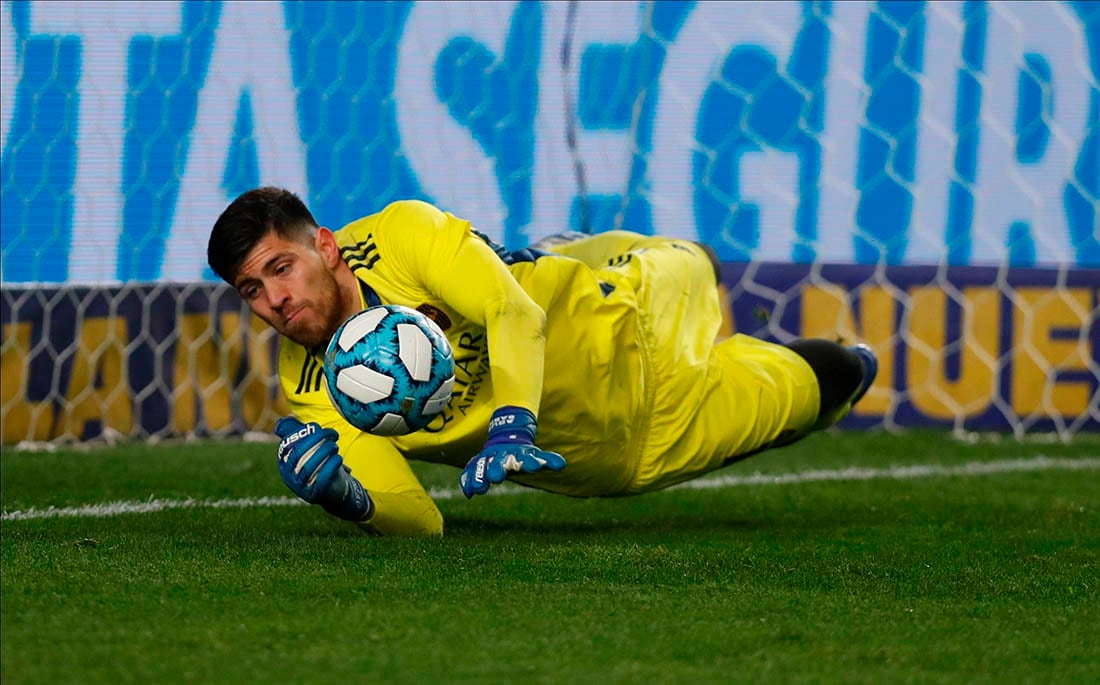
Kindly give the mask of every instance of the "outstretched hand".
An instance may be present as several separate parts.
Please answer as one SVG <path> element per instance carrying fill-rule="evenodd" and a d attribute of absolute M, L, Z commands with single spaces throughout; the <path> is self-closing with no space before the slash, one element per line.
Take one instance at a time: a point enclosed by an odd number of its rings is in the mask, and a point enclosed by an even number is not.
<path fill-rule="evenodd" d="M 489 492 L 491 485 L 501 483 L 512 473 L 533 473 L 544 470 L 561 471 L 566 465 L 566 461 L 560 454 L 540 449 L 533 444 L 537 424 L 533 413 L 523 408 L 510 406 L 498 409 L 491 420 L 488 439 L 481 451 L 469 461 L 460 477 L 460 486 L 464 495 L 468 498 Z"/>

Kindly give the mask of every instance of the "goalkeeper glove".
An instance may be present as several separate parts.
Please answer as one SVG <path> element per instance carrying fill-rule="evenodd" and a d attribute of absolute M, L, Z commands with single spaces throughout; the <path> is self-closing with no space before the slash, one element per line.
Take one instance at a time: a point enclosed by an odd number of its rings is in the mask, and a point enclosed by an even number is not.
<path fill-rule="evenodd" d="M 292 491 L 308 503 L 320 505 L 327 512 L 339 518 L 356 522 L 365 521 L 373 512 L 373 503 L 361 484 L 344 464 L 337 447 L 338 433 L 332 428 L 323 428 L 316 422 L 305 424 L 293 417 L 283 417 L 276 423 L 275 432 L 281 439 L 278 450 L 279 469 L 283 480 Z"/>
<path fill-rule="evenodd" d="M 532 473 L 547 469 L 554 471 L 561 471 L 567 465 L 562 456 L 554 452 L 544 451 L 533 444 L 537 425 L 534 413 L 521 407 L 507 406 L 496 409 L 491 420 L 487 442 L 479 454 L 469 461 L 460 477 L 460 485 L 463 493 L 467 498 L 487 493 L 492 484 L 500 483 L 511 473 Z"/>

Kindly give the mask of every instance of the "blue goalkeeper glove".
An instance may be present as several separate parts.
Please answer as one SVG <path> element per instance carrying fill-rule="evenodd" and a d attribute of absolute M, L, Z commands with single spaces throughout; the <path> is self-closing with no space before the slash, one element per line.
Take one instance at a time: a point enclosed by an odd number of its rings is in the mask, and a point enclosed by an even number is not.
<path fill-rule="evenodd" d="M 342 519 L 358 522 L 365 520 L 373 513 L 373 503 L 361 484 L 344 464 L 337 447 L 338 432 L 331 428 L 322 429 L 316 421 L 306 424 L 293 417 L 283 417 L 276 423 L 275 432 L 281 439 L 278 450 L 279 471 L 287 486 L 306 502 L 319 505 L 332 515 Z"/>
<path fill-rule="evenodd" d="M 535 417 L 528 409 L 507 405 L 496 410 L 491 418 L 487 442 L 479 454 L 469 461 L 460 477 L 460 485 L 463 493 L 467 498 L 487 493 L 491 485 L 503 482 L 509 473 L 532 473 L 547 469 L 560 472 L 567 464 L 560 454 L 543 450 L 533 444 L 537 425 Z"/>

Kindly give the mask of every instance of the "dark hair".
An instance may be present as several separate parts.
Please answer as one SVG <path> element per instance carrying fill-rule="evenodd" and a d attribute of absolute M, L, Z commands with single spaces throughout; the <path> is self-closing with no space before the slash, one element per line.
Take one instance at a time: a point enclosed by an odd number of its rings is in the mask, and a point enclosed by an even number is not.
<path fill-rule="evenodd" d="M 233 201 L 221 214 L 212 228 L 207 249 L 208 263 L 215 273 L 229 284 L 233 285 L 239 268 L 250 251 L 264 236 L 273 231 L 283 238 L 297 240 L 311 238 L 318 225 L 308 208 L 298 196 L 285 189 L 273 187 L 262 187 L 245 192 Z"/>

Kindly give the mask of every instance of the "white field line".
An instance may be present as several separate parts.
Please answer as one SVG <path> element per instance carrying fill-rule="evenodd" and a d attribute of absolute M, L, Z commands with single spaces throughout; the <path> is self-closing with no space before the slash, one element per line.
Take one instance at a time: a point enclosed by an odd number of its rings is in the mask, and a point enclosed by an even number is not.
<path fill-rule="evenodd" d="M 1040 456 L 1034 458 L 963 463 L 959 465 L 922 465 L 869 468 L 856 467 L 828 470 L 811 470 L 772 474 L 757 473 L 743 476 L 728 475 L 704 478 L 680 484 L 669 489 L 716 489 L 747 486 L 800 484 L 818 482 L 843 482 L 881 480 L 901 480 L 940 477 L 979 476 L 1009 473 L 1060 470 L 1100 470 L 1100 457 L 1073 458 L 1053 458 Z M 152 513 L 171 510 L 192 509 L 211 509 L 298 506 L 306 504 L 295 497 L 269 497 L 205 500 L 192 499 L 170 500 L 152 498 L 142 501 L 119 501 L 71 507 L 47 507 L 3 512 L 0 516 L 1 521 L 12 521 L 54 518 L 96 518 L 135 513 Z M 493 489 L 492 495 L 535 494 L 539 491 L 506 484 Z M 428 493 L 434 500 L 448 500 L 460 497 L 457 486 L 452 489 L 433 488 Z"/>

